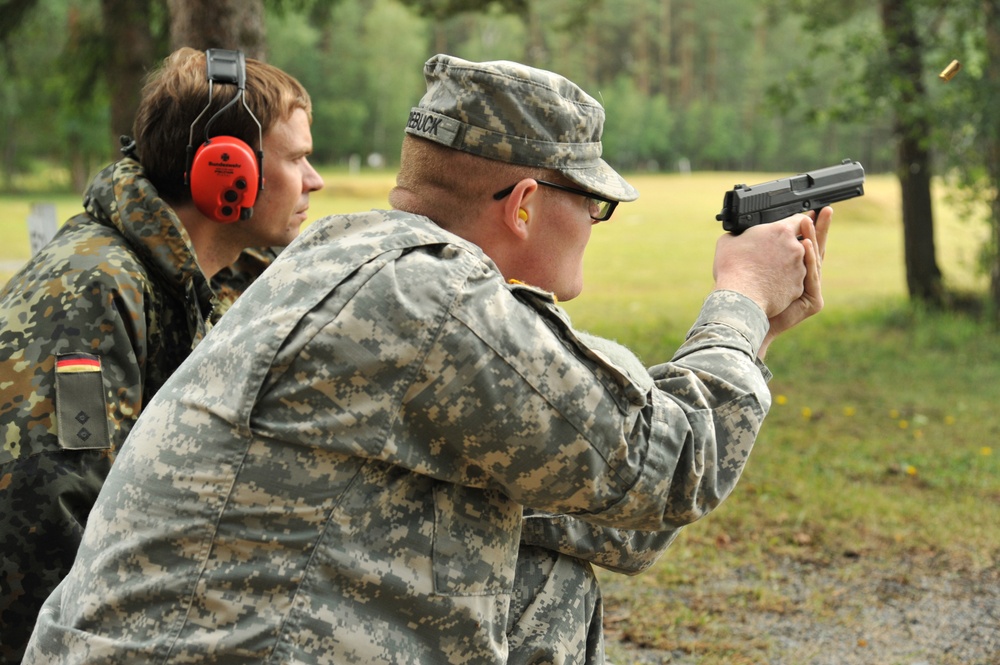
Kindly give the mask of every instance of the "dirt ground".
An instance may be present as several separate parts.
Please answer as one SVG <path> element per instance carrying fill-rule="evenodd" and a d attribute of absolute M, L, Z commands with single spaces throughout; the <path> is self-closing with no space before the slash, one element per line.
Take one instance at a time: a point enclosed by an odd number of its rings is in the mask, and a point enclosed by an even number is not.
<path fill-rule="evenodd" d="M 708 625 L 685 626 L 668 640 L 670 648 L 657 648 L 629 627 L 631 614 L 643 611 L 642 602 L 634 602 L 604 578 L 608 661 L 614 665 L 691 665 L 764 663 L 783 665 L 1000 665 L 1000 568 L 996 565 L 975 571 L 950 570 L 941 565 L 915 560 L 845 575 L 837 566 L 806 565 L 789 560 L 767 573 L 767 594 L 785 601 L 770 608 L 736 603 L 732 608 L 714 612 Z M 738 598 L 749 588 L 759 588 L 759 573 L 734 570 L 732 575 L 695 586 L 662 590 L 675 601 L 704 604 L 705 597 Z M 719 644 L 736 645 L 727 653 Z"/>

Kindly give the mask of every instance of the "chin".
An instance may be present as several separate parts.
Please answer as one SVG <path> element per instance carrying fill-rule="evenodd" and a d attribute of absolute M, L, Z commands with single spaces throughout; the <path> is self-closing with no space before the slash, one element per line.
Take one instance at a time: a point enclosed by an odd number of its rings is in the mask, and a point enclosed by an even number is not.
<path fill-rule="evenodd" d="M 283 244 L 287 245 L 289 243 L 300 235 L 301 231 L 302 225 L 298 223 L 293 223 L 286 231 L 283 235 Z"/>
<path fill-rule="evenodd" d="M 564 302 L 569 301 L 579 296 L 582 291 L 582 284 L 581 286 L 568 290 L 560 292 L 555 292 L 556 297 L 560 302 Z"/>

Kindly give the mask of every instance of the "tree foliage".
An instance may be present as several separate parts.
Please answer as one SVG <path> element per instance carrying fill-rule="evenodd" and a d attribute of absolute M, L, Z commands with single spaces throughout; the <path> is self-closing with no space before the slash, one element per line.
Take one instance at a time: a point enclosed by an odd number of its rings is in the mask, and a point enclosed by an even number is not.
<path fill-rule="evenodd" d="M 30 170 L 38 160 L 55 161 L 67 166 L 66 172 L 82 179 L 88 177 L 106 155 L 109 98 L 102 80 L 93 74 L 107 54 L 93 37 L 100 22 L 100 6 L 94 2 L 79 6 L 66 0 L 36 0 L 29 3 L 20 3 L 24 10 L 17 24 L 4 27 L 0 32 L 0 186 L 9 189 L 15 175 Z M 4 22 L 12 19 L 0 10 Z"/>
<path fill-rule="evenodd" d="M 773 93 L 774 83 L 785 79 L 788 64 L 812 47 L 801 33 L 802 18 L 789 11 L 776 11 L 761 0 L 623 0 L 619 1 L 561 0 L 470 2 L 463 0 L 286 0 L 266 3 L 267 59 L 303 79 L 315 101 L 317 158 L 330 164 L 376 153 L 395 159 L 407 111 L 423 92 L 421 65 L 433 53 L 446 52 L 470 59 L 512 59 L 559 72 L 576 81 L 607 106 L 606 157 L 624 169 L 720 169 L 789 171 L 816 167 L 848 156 L 864 160 L 871 169 L 889 168 L 891 155 L 876 138 L 886 131 L 888 120 L 876 110 L 861 119 L 814 110 L 833 94 L 819 85 L 808 93 L 813 104 L 803 108 L 790 101 L 807 93 L 796 81 L 785 96 Z M 120 0 L 7 0 L 24 4 L 18 28 L 11 30 L 8 44 L 26 44 L 32 31 L 49 31 L 48 50 L 33 57 L 14 56 L 12 76 L 22 88 L 27 80 L 42 79 L 57 87 L 88 92 L 89 100 L 77 94 L 74 113 L 90 105 L 107 113 L 107 104 L 122 95 L 99 78 L 121 44 L 100 39 L 112 32 L 96 7 Z M 150 10 L 151 66 L 169 51 L 167 36 L 179 18 L 170 15 L 192 5 L 193 0 L 151 0 Z M 11 140 L 4 147 L 5 167 L 10 174 L 25 167 L 24 155 L 64 161 L 66 148 Z M 10 113 L 2 117 L 18 129 L 7 136 L 30 134 L 38 128 L 71 121 L 58 119 L 55 105 L 29 113 Z M 87 37 L 59 16 L 87 16 Z M 52 54 L 66 53 L 72 66 L 60 70 Z M 121 132 L 121 119 L 105 137 Z M 111 158 L 110 139 L 100 157 Z M 3 94 L 10 99 L 16 86 L 11 83 Z M 20 92 L 17 105 L 32 104 Z"/>
<path fill-rule="evenodd" d="M 1000 304 L 1000 205 L 996 184 L 1000 174 L 1000 0 L 842 0 L 511 0 L 270 0 L 261 21 L 260 0 L 213 2 L 214 9 L 247 8 L 249 35 L 197 18 L 205 0 L 0 0 L 0 187 L 10 189 L 14 176 L 38 162 L 67 164 L 78 186 L 113 153 L 109 136 L 127 122 L 122 99 L 138 92 L 140 76 L 181 40 L 203 48 L 223 33 L 232 46 L 253 50 L 300 78 L 313 95 L 315 157 L 320 164 L 357 163 L 377 154 L 391 167 L 398 153 L 407 112 L 424 91 L 420 65 L 432 54 L 444 52 L 473 60 L 511 59 L 565 74 L 606 106 L 605 157 L 623 170 L 721 170 L 794 172 L 854 157 L 870 172 L 897 170 L 896 139 L 909 136 L 911 154 L 926 154 L 927 163 L 962 187 L 968 207 L 990 221 L 994 232 L 983 261 L 993 275 L 995 299 Z M 877 9 L 889 5 L 909 11 L 912 34 L 903 39 L 892 21 L 884 22 Z M 935 75 L 955 57 L 963 62 L 961 74 L 945 85 Z M 121 62 L 124 50 L 132 52 L 131 64 Z"/>
<path fill-rule="evenodd" d="M 27 14 L 33 10 L 37 4 L 39 0 L 0 0 L 0 42 L 5 42 L 10 35 L 15 32 L 24 20 Z"/>
<path fill-rule="evenodd" d="M 463 12 L 477 12 L 488 11 L 494 8 L 506 12 L 524 15 L 528 9 L 528 0 L 472 0 L 400 0 L 403 5 L 411 8 L 424 17 L 437 20 L 444 20 Z"/>
<path fill-rule="evenodd" d="M 931 176 L 943 176 L 960 186 L 968 213 L 989 221 L 993 239 L 984 249 L 984 269 L 991 274 L 993 310 L 1000 312 L 1000 262 L 996 249 L 1000 244 L 1000 210 L 996 186 L 1000 173 L 989 165 L 997 163 L 1000 120 L 1000 74 L 996 73 L 1000 36 L 999 0 L 880 0 L 879 4 L 852 0 L 833 4 L 822 0 L 769 0 L 773 11 L 790 11 L 805 18 L 807 32 L 821 35 L 818 58 L 799 61 L 790 71 L 787 80 L 772 87 L 772 94 L 797 89 L 807 91 L 796 106 L 814 109 L 836 123 L 850 117 L 891 118 L 893 131 L 884 144 L 899 147 L 895 169 L 902 186 L 908 287 L 915 298 L 934 304 L 948 304 L 953 299 L 935 263 L 930 190 Z M 819 85 L 839 92 L 822 112 L 808 98 Z M 937 75 L 955 58 L 962 63 L 961 73 L 952 81 L 944 82 Z M 842 41 L 826 39 L 831 30 L 844 36 Z M 824 70 L 824 63 L 841 62 L 838 69 Z M 881 10 L 880 20 L 864 19 Z"/>

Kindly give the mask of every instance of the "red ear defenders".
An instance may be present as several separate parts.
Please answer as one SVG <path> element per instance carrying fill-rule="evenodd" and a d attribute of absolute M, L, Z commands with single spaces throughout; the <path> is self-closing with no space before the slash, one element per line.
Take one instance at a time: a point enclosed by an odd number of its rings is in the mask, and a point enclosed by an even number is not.
<path fill-rule="evenodd" d="M 208 104 L 191 125 L 188 148 L 188 165 L 184 180 L 190 185 L 193 202 L 201 213 L 217 222 L 228 223 L 250 218 L 259 191 L 263 189 L 262 150 L 253 151 L 247 143 L 238 138 L 230 136 L 209 137 L 210 126 L 214 120 L 239 100 L 258 126 L 260 146 L 262 146 L 262 127 L 247 105 L 245 99 L 245 61 L 243 52 L 210 48 L 206 53 L 209 94 Z M 211 105 L 213 86 L 216 82 L 235 84 L 239 88 L 234 98 L 209 119 L 205 127 L 205 141 L 197 150 L 193 150 L 194 126 Z"/>
<path fill-rule="evenodd" d="M 259 169 L 254 153 L 245 142 L 230 136 L 218 136 L 209 139 L 195 152 L 189 172 L 189 176 L 192 198 L 197 208 L 206 216 L 217 221 L 227 223 L 249 218 L 259 190 Z"/>

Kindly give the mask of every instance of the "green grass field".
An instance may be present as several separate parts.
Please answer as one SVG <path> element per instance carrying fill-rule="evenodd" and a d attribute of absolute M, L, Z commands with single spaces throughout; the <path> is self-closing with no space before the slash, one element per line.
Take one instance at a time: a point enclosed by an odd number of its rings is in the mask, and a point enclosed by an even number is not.
<path fill-rule="evenodd" d="M 829 615 L 839 599 L 837 588 L 818 589 L 801 605 L 775 591 L 763 573 L 741 583 L 738 593 L 721 594 L 708 584 L 740 570 L 768 571 L 779 563 L 826 567 L 843 581 L 914 565 L 927 574 L 945 571 L 973 574 L 996 565 L 1000 552 L 1000 419 L 996 414 L 1000 340 L 986 327 L 966 317 L 929 313 L 910 308 L 906 303 L 898 184 L 889 176 L 869 177 L 864 198 L 837 205 L 824 268 L 825 312 L 777 340 L 768 354 L 775 402 L 745 474 L 733 495 L 713 515 L 688 528 L 652 570 L 633 579 L 602 573 L 611 615 L 619 614 L 612 635 L 627 643 L 698 653 L 702 663 L 767 662 L 767 643 L 735 643 L 727 631 L 728 613 L 734 604 L 743 612 L 792 611 Z M 738 182 L 754 183 L 775 176 L 766 174 L 696 174 L 688 176 L 637 176 L 632 179 L 642 194 L 638 202 L 621 205 L 613 221 L 596 227 L 587 258 L 585 294 L 566 305 L 578 327 L 626 342 L 650 364 L 669 359 L 712 285 L 711 264 L 723 192 Z M 986 227 L 957 220 L 939 195 L 936 210 L 938 260 L 950 287 L 983 291 L 986 282 L 973 267 Z M 327 188 L 313 197 L 310 217 L 384 206 L 392 176 L 328 174 Z M 30 197 L 0 197 L 0 279 L 6 280 L 29 253 L 24 224 Z M 61 219 L 79 210 L 76 196 L 55 199 Z M 684 595 L 671 595 L 671 589 L 684 586 Z"/>

